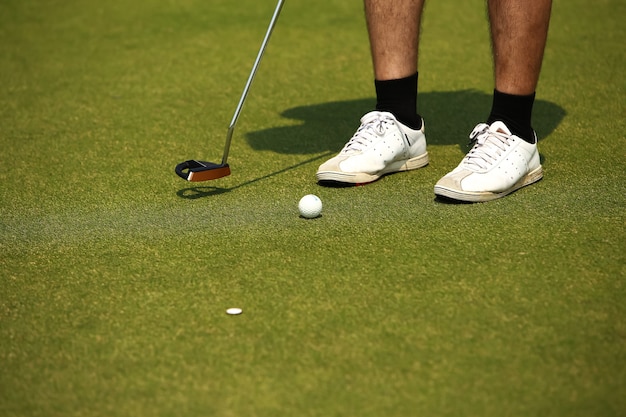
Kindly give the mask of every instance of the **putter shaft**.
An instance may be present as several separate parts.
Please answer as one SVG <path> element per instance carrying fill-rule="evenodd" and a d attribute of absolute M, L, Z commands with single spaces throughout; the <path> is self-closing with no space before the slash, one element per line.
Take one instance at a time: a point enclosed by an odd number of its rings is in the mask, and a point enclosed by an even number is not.
<path fill-rule="evenodd" d="M 243 107 L 251 85 L 255 76 L 266 47 L 277 21 L 283 6 L 284 0 L 278 0 L 275 10 L 260 48 L 245 86 L 238 104 L 236 108 L 227 132 L 225 144 L 222 159 L 222 165 L 226 165 L 228 157 L 233 134 L 238 120 Z"/>

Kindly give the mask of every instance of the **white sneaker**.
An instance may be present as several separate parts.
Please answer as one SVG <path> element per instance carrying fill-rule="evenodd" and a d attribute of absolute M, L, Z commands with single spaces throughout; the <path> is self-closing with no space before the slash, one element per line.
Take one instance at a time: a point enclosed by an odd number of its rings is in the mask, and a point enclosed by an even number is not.
<path fill-rule="evenodd" d="M 389 173 L 415 169 L 428 165 L 428 156 L 423 126 L 418 130 L 411 129 L 398 121 L 392 113 L 373 111 L 361 117 L 361 125 L 337 156 L 330 159 L 321 165 L 317 172 L 317 178 L 320 183 L 340 183 L 350 185 L 357 185 L 372 182 Z"/>
<path fill-rule="evenodd" d="M 473 147 L 457 167 L 438 181 L 434 188 L 435 195 L 456 200 L 471 202 L 479 202 L 493 200 L 507 195 L 520 188 L 538 181 L 543 177 L 543 173 L 535 137 L 535 143 L 531 144 L 512 134 L 504 123 L 497 121 L 490 126 L 484 123 L 476 126 L 470 135 Z"/>

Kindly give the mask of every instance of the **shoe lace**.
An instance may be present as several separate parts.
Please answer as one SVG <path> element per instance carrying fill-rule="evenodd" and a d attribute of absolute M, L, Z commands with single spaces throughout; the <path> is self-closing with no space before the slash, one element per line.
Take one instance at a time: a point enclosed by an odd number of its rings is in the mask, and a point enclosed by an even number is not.
<path fill-rule="evenodd" d="M 395 123 L 395 119 L 389 113 L 381 112 L 371 112 L 361 117 L 361 124 L 351 139 L 347 142 L 342 151 L 344 153 L 358 152 L 363 151 L 373 144 L 379 137 L 384 135 L 386 130 L 386 125 Z"/>
<path fill-rule="evenodd" d="M 488 125 L 483 123 L 476 126 L 469 136 L 470 140 L 469 145 L 473 146 L 464 159 L 464 164 L 484 170 L 490 168 L 506 150 L 510 145 L 511 135 L 503 132 L 490 130 Z"/>

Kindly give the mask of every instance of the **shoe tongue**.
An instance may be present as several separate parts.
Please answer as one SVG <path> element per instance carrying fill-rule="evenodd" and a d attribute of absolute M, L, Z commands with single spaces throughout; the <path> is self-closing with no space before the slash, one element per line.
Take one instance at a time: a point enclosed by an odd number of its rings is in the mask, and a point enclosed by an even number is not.
<path fill-rule="evenodd" d="M 501 133 L 507 135 L 512 135 L 511 131 L 510 131 L 504 123 L 500 121 L 495 121 L 497 122 L 492 123 L 489 128 L 489 131 L 496 133 Z"/>
<path fill-rule="evenodd" d="M 377 120 L 381 120 L 389 118 L 394 118 L 393 114 L 388 112 L 375 111 L 371 111 L 371 112 L 365 114 L 361 119 L 361 123 L 363 124 L 367 124 Z"/>

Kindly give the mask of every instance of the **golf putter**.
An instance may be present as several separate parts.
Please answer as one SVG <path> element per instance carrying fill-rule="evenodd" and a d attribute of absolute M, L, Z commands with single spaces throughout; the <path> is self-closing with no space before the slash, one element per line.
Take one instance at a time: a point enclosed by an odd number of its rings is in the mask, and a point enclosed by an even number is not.
<path fill-rule="evenodd" d="M 275 10 L 257 56 L 228 129 L 221 163 L 216 163 L 194 160 L 190 160 L 180 163 L 174 168 L 177 175 L 186 180 L 192 182 L 198 182 L 212 180 L 224 177 L 230 175 L 231 171 L 227 162 L 231 143 L 234 130 L 257 70 L 265 49 L 276 23 L 281 10 L 283 6 L 284 0 L 278 0 Z"/>

